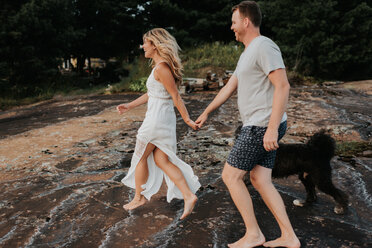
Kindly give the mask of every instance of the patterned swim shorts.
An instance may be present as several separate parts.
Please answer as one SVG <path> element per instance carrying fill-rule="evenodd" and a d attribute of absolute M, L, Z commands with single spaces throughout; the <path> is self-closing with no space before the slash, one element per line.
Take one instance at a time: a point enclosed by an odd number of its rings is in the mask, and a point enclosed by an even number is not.
<path fill-rule="evenodd" d="M 265 151 L 263 144 L 263 140 L 267 127 L 251 126 L 243 126 L 238 137 L 236 140 L 227 160 L 228 164 L 239 169 L 247 171 L 251 171 L 256 165 L 260 165 L 267 168 L 272 169 L 274 166 L 276 154 L 276 151 Z M 280 124 L 278 131 L 278 141 L 283 137 L 286 131 L 287 127 L 287 122 L 285 121 Z"/>

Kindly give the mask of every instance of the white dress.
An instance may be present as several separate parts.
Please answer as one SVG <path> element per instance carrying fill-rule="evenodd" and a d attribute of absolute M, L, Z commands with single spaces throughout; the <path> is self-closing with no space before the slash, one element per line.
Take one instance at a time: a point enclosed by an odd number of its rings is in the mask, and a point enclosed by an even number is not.
<path fill-rule="evenodd" d="M 191 167 L 176 156 L 177 147 L 176 138 L 176 117 L 172 98 L 163 85 L 154 78 L 154 67 L 146 82 L 148 97 L 147 110 L 144 121 L 138 131 L 135 149 L 127 175 L 120 181 L 127 186 L 135 189 L 135 169 L 143 154 L 148 143 L 151 143 L 168 155 L 169 160 L 180 169 L 187 182 L 190 189 L 194 194 L 201 186 L 196 175 L 195 176 Z M 149 174 L 148 181 L 141 187 L 144 189 L 141 194 L 150 200 L 151 196 L 158 192 L 162 184 L 164 176 L 168 189 L 167 192 L 167 201 L 169 202 L 174 198 L 183 199 L 182 193 L 174 183 L 170 179 L 155 163 L 152 152 L 147 159 Z"/>

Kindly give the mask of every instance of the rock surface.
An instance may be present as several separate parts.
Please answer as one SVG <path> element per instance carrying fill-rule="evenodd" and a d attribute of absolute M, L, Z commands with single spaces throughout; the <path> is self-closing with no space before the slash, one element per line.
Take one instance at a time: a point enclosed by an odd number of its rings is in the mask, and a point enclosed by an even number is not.
<path fill-rule="evenodd" d="M 146 107 L 142 106 L 123 115 L 116 114 L 115 105 L 135 99 L 139 94 L 120 94 L 56 100 L 21 107 L 0 113 L 0 247 L 223 247 L 241 237 L 245 232 L 243 223 L 221 179 L 221 171 L 234 140 L 234 131 L 240 125 L 235 96 L 210 116 L 206 126 L 197 132 L 188 129 L 178 114 L 178 155 L 192 166 L 203 187 L 198 193 L 199 201 L 192 215 L 183 221 L 179 221 L 183 208 L 183 201 L 175 200 L 168 204 L 165 197 L 165 186 L 144 206 L 127 213 L 121 206 L 133 197 L 135 192 L 119 183 L 127 172 L 134 149 L 136 133 L 144 117 Z M 334 200 L 322 193 L 318 193 L 318 202 L 310 207 L 302 208 L 292 205 L 293 199 L 305 197 L 305 190 L 296 176 L 274 181 L 284 200 L 291 221 L 304 247 L 371 247 L 372 173 L 371 148 L 356 156 L 347 158 L 336 156 L 332 160 L 334 184 L 349 195 L 351 205 L 346 215 L 337 215 L 333 212 Z M 371 81 L 328 84 L 321 86 L 301 86 L 292 88 L 288 110 L 288 130 L 283 143 L 304 142 L 315 132 L 323 128 L 329 131 L 337 141 L 371 142 L 372 129 L 371 124 L 372 109 L 371 92 Z M 258 221 L 267 239 L 274 239 L 280 235 L 278 226 L 257 192 L 249 185 Z M 183 97 L 193 120 L 197 118 L 217 92 L 201 92 Z"/>

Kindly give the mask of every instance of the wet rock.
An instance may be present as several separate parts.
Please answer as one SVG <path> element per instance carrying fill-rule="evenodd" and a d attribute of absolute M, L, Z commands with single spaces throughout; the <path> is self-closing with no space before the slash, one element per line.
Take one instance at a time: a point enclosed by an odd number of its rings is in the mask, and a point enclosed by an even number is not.
<path fill-rule="evenodd" d="M 97 143 L 100 145 L 106 147 L 108 146 L 108 144 L 106 140 L 102 140 Z"/>
<path fill-rule="evenodd" d="M 135 192 L 119 182 L 127 173 L 134 149 L 136 134 L 144 116 L 145 107 L 130 111 L 125 117 L 112 114 L 112 107 L 123 101 L 123 96 L 110 95 L 96 98 L 111 109 L 100 108 L 96 116 L 90 116 L 89 107 L 95 108 L 95 97 L 85 99 L 78 104 L 74 101 L 64 102 L 59 101 L 40 106 L 41 110 L 49 109 L 49 113 L 68 111 L 59 108 L 70 108 L 71 115 L 66 115 L 63 125 L 58 125 L 59 120 L 48 122 L 48 113 L 40 119 L 27 119 L 30 124 L 27 132 L 17 136 L 17 130 L 4 137 L 0 144 L 0 162 L 5 165 L 0 167 L 0 194 L 1 219 L 7 221 L 0 221 L 0 247 L 124 247 L 224 247 L 242 237 L 245 231 L 243 222 L 221 178 L 221 172 L 234 140 L 234 132 L 240 123 L 235 98 L 229 100 L 210 116 L 205 126 L 198 132 L 192 132 L 178 115 L 177 124 L 178 156 L 192 166 L 202 185 L 202 189 L 197 192 L 198 204 L 191 215 L 184 221 L 179 220 L 183 210 L 183 200 L 174 200 L 170 203 L 166 203 L 166 186 L 162 185 L 160 192 L 142 207 L 129 212 L 123 210 L 122 206 L 133 198 Z M 372 181 L 370 152 L 369 148 L 353 156 L 335 157 L 332 161 L 332 178 L 335 185 L 349 195 L 352 204 L 348 213 L 341 217 L 333 213 L 334 200 L 319 192 L 317 203 L 310 207 L 302 208 L 292 205 L 293 200 L 304 198 L 306 192 L 297 177 L 273 180 L 282 196 L 292 223 L 304 247 L 366 247 L 370 239 L 372 201 L 371 203 Z M 302 143 L 321 128 L 327 128 L 338 141 L 369 141 L 370 105 L 365 94 L 355 90 L 344 90 L 345 84 L 336 84 L 331 86 L 292 87 L 288 118 L 289 128 L 283 142 Z M 259 195 L 250 184 L 248 176 L 245 181 L 251 194 L 258 222 L 268 240 L 281 235 L 274 219 Z M 184 97 L 192 119 L 196 119 L 216 94 L 196 93 Z M 9 119 L 10 113 L 6 113 L 7 124 L 17 127 L 18 119 Z M 27 140 L 33 142 L 35 150 L 25 149 L 22 145 Z M 45 140 L 48 133 L 55 135 L 47 142 L 38 145 L 37 140 Z M 34 111 L 36 117 L 39 109 L 26 106 L 28 116 Z M 40 153 L 45 147 L 53 147 L 53 154 Z M 72 132 L 66 134 L 61 130 L 70 127 Z M 85 108 L 77 108 L 75 113 L 70 107 L 78 105 Z M 106 120 L 111 125 L 102 125 L 101 120 Z M 14 113 L 17 117 L 22 117 L 22 113 Z"/>
<path fill-rule="evenodd" d="M 323 82 L 322 85 L 329 86 L 333 86 L 341 83 L 343 82 L 337 81 L 325 81 L 327 82 Z"/>
<path fill-rule="evenodd" d="M 222 146 L 227 146 L 229 144 L 227 140 L 218 138 L 214 138 L 216 139 L 213 139 L 211 143 L 215 145 Z"/>
<path fill-rule="evenodd" d="M 366 150 L 368 151 L 363 151 L 362 154 L 362 156 L 367 157 L 372 157 L 372 150 Z"/>
<path fill-rule="evenodd" d="M 213 186 L 208 184 L 206 188 L 209 189 L 214 190 L 216 188 Z"/>
<path fill-rule="evenodd" d="M 123 157 L 119 162 L 120 169 L 121 168 L 129 168 L 131 164 L 131 158 L 129 157 Z"/>
<path fill-rule="evenodd" d="M 45 154 L 53 154 L 53 152 L 52 152 L 48 149 L 43 149 L 41 152 Z"/>
<path fill-rule="evenodd" d="M 153 218 L 158 219 L 168 219 L 172 220 L 174 219 L 167 217 L 169 216 L 163 215 L 157 215 Z"/>
<path fill-rule="evenodd" d="M 75 145 L 73 146 L 76 147 L 83 147 L 88 148 L 89 147 L 88 144 L 81 142 L 80 142 Z"/>
<path fill-rule="evenodd" d="M 342 161 L 347 162 L 354 164 L 355 164 L 355 161 L 353 156 L 341 156 L 338 158 Z"/>
<path fill-rule="evenodd" d="M 72 158 L 65 161 L 58 163 L 55 167 L 59 169 L 61 169 L 67 171 L 71 171 L 78 167 L 82 164 L 83 160 L 75 159 L 76 158 Z"/>

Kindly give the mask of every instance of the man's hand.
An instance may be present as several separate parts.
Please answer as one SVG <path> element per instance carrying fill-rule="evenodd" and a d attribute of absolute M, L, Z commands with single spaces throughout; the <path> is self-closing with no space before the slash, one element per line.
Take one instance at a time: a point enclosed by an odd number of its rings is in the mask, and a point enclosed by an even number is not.
<path fill-rule="evenodd" d="M 204 113 L 202 114 L 201 114 L 195 122 L 198 126 L 200 128 L 201 128 L 208 118 L 208 114 Z"/>
<path fill-rule="evenodd" d="M 278 138 L 278 130 L 274 129 L 271 129 L 267 128 L 267 129 L 264 136 L 263 143 L 265 144 L 263 144 L 266 151 L 273 151 L 279 148 L 279 146 L 277 142 Z"/>

